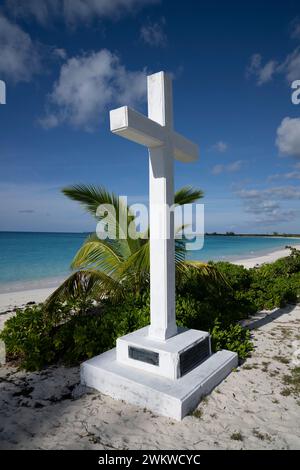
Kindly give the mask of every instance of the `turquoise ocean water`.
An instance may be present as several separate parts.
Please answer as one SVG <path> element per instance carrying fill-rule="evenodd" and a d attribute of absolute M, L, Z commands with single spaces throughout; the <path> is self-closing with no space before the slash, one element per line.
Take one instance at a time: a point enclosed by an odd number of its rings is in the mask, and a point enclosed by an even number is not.
<path fill-rule="evenodd" d="M 28 288 L 49 286 L 54 285 L 70 273 L 70 262 L 87 235 L 76 233 L 46 233 L 0 232 L 0 292 Z M 188 258 L 202 260 L 232 260 L 240 258 L 248 258 L 260 255 L 283 248 L 290 244 L 300 244 L 300 239 L 258 237 L 220 236 L 205 236 L 204 246 L 201 250 L 188 252 Z"/>

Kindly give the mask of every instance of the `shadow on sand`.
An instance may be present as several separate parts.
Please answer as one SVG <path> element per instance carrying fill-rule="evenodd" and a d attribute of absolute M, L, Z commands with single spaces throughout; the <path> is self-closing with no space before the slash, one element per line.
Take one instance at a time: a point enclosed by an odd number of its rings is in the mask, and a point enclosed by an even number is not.
<path fill-rule="evenodd" d="M 277 308 L 271 311 L 262 311 L 252 316 L 248 319 L 240 322 L 241 325 L 251 330 L 259 328 L 276 320 L 282 316 L 282 315 L 292 313 L 297 306 L 297 304 L 290 304 L 285 307 L 281 308 Z"/>

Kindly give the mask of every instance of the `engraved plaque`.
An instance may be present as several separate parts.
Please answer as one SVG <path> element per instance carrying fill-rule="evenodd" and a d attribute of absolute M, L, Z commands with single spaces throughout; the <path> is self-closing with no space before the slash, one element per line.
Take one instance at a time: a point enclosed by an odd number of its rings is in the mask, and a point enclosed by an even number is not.
<path fill-rule="evenodd" d="M 152 365 L 159 366 L 159 353 L 153 351 L 135 347 L 129 346 L 128 349 L 128 354 L 129 358 L 143 362 L 147 363 Z"/>
<path fill-rule="evenodd" d="M 196 367 L 208 357 L 210 352 L 209 343 L 209 337 L 206 337 L 205 339 L 198 343 L 194 346 L 183 352 L 180 356 L 180 376 L 182 376 L 190 371 Z"/>

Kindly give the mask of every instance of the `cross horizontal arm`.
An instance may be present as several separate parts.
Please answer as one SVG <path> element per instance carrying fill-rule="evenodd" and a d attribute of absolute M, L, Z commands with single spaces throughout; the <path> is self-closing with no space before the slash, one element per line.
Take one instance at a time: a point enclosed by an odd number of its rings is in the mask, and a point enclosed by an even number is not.
<path fill-rule="evenodd" d="M 166 143 L 168 139 L 172 147 L 175 159 L 185 162 L 191 162 L 197 160 L 199 155 L 199 150 L 197 145 L 174 131 L 169 130 L 152 120 L 126 106 L 110 111 L 110 128 L 113 133 L 120 135 L 130 140 L 150 148 L 158 147 Z"/>
<path fill-rule="evenodd" d="M 135 142 L 143 145 L 149 148 L 157 147 L 163 144 L 165 140 L 165 129 L 161 125 L 137 112 L 126 106 L 110 111 L 110 130 L 115 133 Z"/>
<path fill-rule="evenodd" d="M 174 157 L 178 160 L 185 162 L 191 162 L 197 160 L 199 157 L 199 147 L 195 144 L 181 135 L 173 131 L 172 136 L 172 140 L 174 152 Z"/>

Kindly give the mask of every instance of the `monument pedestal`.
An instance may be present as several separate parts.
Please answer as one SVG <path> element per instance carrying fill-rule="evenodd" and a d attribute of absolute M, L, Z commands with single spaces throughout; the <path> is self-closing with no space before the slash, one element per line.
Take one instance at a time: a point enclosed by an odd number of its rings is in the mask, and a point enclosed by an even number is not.
<path fill-rule="evenodd" d="M 227 376 L 238 363 L 237 354 L 223 350 L 211 355 L 210 338 L 208 333 L 191 329 L 179 329 L 178 334 L 163 342 L 153 341 L 148 335 L 148 326 L 117 339 L 117 347 L 83 363 L 81 367 L 81 379 L 82 383 L 114 398 L 128 402 L 148 409 L 161 415 L 180 420 L 197 406 L 202 397 L 206 395 Z"/>
<path fill-rule="evenodd" d="M 129 366 L 164 377 L 172 379 L 176 379 L 184 375 L 211 355 L 210 338 L 207 332 L 184 328 L 178 328 L 178 333 L 167 340 L 163 341 L 153 340 L 149 334 L 149 327 L 145 327 L 134 332 L 117 339 L 116 354 L 116 358 L 119 363 Z"/>

